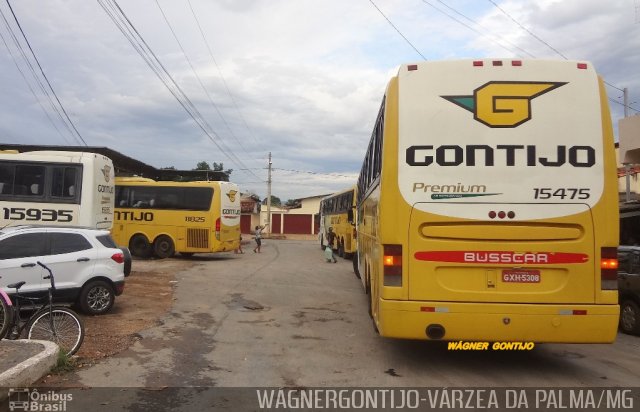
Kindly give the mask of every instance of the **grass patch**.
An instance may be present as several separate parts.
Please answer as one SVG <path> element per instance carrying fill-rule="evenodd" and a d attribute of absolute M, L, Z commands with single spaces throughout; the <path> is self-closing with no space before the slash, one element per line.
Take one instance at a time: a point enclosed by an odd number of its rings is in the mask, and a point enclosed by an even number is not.
<path fill-rule="evenodd" d="M 51 373 L 56 374 L 61 374 L 72 371 L 76 368 L 76 361 L 71 357 L 67 355 L 64 351 L 60 350 L 58 354 L 56 365 L 52 368 Z"/>

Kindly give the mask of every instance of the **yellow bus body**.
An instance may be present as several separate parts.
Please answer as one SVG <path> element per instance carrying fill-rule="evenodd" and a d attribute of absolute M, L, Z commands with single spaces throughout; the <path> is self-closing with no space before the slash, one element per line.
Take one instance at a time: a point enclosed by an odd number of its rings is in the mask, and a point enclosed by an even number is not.
<path fill-rule="evenodd" d="M 320 236 L 321 246 L 324 247 L 326 243 L 328 228 L 331 227 L 336 236 L 334 247 L 337 251 L 339 256 L 346 258 L 351 258 L 357 249 L 357 237 L 355 231 L 355 204 L 356 200 L 355 187 L 354 187 L 337 192 L 322 199 L 320 209 Z"/>
<path fill-rule="evenodd" d="M 594 198 L 569 201 L 567 192 L 540 191 L 545 187 L 555 188 L 556 180 L 548 179 L 524 193 L 515 193 L 520 185 L 524 188 L 539 174 L 548 173 L 531 166 L 528 174 L 503 168 L 503 180 L 516 179 L 514 186 L 490 194 L 464 193 L 465 181 L 485 172 L 476 165 L 484 161 L 490 166 L 500 163 L 498 156 L 479 156 L 461 172 L 452 164 L 460 162 L 458 149 L 455 134 L 444 136 L 447 154 L 438 160 L 444 165 L 431 174 L 430 165 L 420 168 L 421 180 L 403 182 L 398 170 L 411 177 L 407 163 L 422 161 L 415 150 L 430 152 L 437 142 L 430 140 L 431 130 L 424 130 L 424 145 L 417 149 L 401 145 L 399 137 L 412 115 L 430 117 L 431 122 L 462 118 L 481 143 L 488 146 L 494 138 L 503 143 L 515 129 L 504 127 L 490 128 L 443 97 L 441 106 L 427 113 L 400 107 L 401 82 L 420 71 L 429 72 L 430 62 L 400 67 L 400 74 L 389 82 L 379 117 L 383 119 L 380 167 L 377 176 L 367 177 L 375 158 L 368 153 L 357 189 L 365 191 L 358 201 L 358 264 L 364 288 L 370 295 L 370 311 L 380 335 L 395 338 L 441 340 L 607 343 L 614 341 L 617 331 L 619 310 L 612 272 L 601 271 L 603 259 L 610 258 L 618 243 L 618 198 L 613 134 L 603 81 L 593 73 L 585 73 L 578 62 L 575 76 L 571 71 L 577 62 L 521 62 L 538 70 L 520 73 L 515 69 L 490 72 L 491 60 L 483 61 L 485 73 L 473 81 L 474 72 L 470 61 L 451 63 L 442 71 L 457 75 L 432 80 L 446 82 L 464 75 L 475 85 L 547 81 L 559 72 L 560 82 L 592 85 L 592 89 L 584 91 L 576 87 L 571 93 L 585 93 L 597 115 L 594 121 L 598 126 L 592 141 L 581 142 L 582 136 L 570 135 L 572 129 L 586 130 L 587 125 L 545 124 L 545 130 L 557 126 L 560 146 L 581 145 L 574 153 L 573 163 L 584 167 L 575 172 L 571 167 L 553 169 L 559 183 L 574 178 L 582 182 L 573 196 L 590 195 Z M 535 135 L 536 114 L 544 119 L 545 113 L 531 101 L 530 129 L 512 139 L 512 145 L 525 145 L 518 140 L 529 138 L 536 142 L 549 137 Z M 557 106 L 547 111 L 553 119 L 555 111 L 572 115 L 569 121 L 581 116 L 569 113 L 571 102 L 554 102 L 550 92 L 545 104 Z M 518 201 L 500 202 L 501 195 L 512 189 Z M 431 185 L 430 196 L 417 201 L 427 183 Z M 580 176 L 593 163 L 594 178 Z M 554 199 L 525 199 L 542 193 Z M 582 150 L 589 153 L 585 158 L 575 154 Z M 550 164 L 551 156 L 538 162 Z M 477 108 L 474 117 L 483 116 Z M 487 188 L 496 180 L 488 179 Z M 447 123 L 439 131 L 452 127 Z"/>
<path fill-rule="evenodd" d="M 112 236 L 118 245 L 127 246 L 137 255 L 147 255 L 153 252 L 160 257 L 168 257 L 177 251 L 183 254 L 222 252 L 238 249 L 240 239 L 240 195 L 237 185 L 227 182 L 212 181 L 180 182 L 155 181 L 143 178 L 116 178 L 116 207 Z M 189 190 L 199 188 L 211 193 L 210 202 L 202 201 L 199 206 L 195 206 L 195 201 L 190 193 L 184 194 L 185 198 L 178 201 L 169 197 L 183 196 L 179 190 Z"/>

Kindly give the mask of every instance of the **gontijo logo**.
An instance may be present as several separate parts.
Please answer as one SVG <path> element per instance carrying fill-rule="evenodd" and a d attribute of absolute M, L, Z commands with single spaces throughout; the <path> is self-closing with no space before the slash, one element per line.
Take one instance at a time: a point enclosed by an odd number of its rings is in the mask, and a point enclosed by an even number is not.
<path fill-rule="evenodd" d="M 566 82 L 525 82 L 491 81 L 474 90 L 473 95 L 440 96 L 445 99 L 473 113 L 474 119 L 492 128 L 515 128 L 531 119 L 531 100 L 566 84 Z"/>
<path fill-rule="evenodd" d="M 231 190 L 226 194 L 231 202 L 235 202 L 235 198 L 238 191 L 234 190 Z"/>

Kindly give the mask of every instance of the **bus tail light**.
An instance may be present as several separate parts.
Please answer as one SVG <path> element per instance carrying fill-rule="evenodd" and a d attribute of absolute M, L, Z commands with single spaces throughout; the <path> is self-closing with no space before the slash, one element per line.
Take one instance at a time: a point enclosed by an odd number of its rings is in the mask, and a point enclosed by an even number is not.
<path fill-rule="evenodd" d="M 402 245 L 383 245 L 383 249 L 384 253 L 383 258 L 383 268 L 384 286 L 402 286 Z"/>
<path fill-rule="evenodd" d="M 601 247 L 601 261 L 600 265 L 601 271 L 601 290 L 617 290 L 617 271 L 618 267 L 617 248 L 613 247 Z"/>
<path fill-rule="evenodd" d="M 215 236 L 216 240 L 220 241 L 221 222 L 221 218 L 217 218 L 215 222 Z"/>

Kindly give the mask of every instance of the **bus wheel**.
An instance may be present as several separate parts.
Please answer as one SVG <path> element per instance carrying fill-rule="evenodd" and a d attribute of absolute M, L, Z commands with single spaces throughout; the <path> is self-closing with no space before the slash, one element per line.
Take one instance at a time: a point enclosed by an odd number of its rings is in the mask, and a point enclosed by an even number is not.
<path fill-rule="evenodd" d="M 172 239 L 168 236 L 164 235 L 160 235 L 155 239 L 153 247 L 156 256 L 161 259 L 168 258 L 174 255 L 175 251 L 175 247 Z"/>
<path fill-rule="evenodd" d="M 361 276 L 359 272 L 358 261 L 358 256 L 357 252 L 352 255 L 353 269 L 354 272 L 356 277 L 360 280 Z"/>
<path fill-rule="evenodd" d="M 634 302 L 630 300 L 626 300 L 621 304 L 620 311 L 620 326 L 623 332 L 630 334 L 640 334 L 640 307 Z"/>
<path fill-rule="evenodd" d="M 148 240 L 145 236 L 141 234 L 137 234 L 132 237 L 130 241 L 129 248 L 132 254 L 135 256 L 144 258 L 149 256 L 151 252 L 151 246 Z"/>
<path fill-rule="evenodd" d="M 345 257 L 344 244 L 343 242 L 339 242 L 338 251 L 338 256 L 342 257 L 343 258 Z"/>

